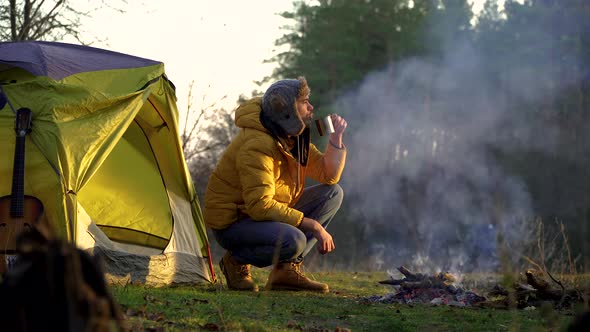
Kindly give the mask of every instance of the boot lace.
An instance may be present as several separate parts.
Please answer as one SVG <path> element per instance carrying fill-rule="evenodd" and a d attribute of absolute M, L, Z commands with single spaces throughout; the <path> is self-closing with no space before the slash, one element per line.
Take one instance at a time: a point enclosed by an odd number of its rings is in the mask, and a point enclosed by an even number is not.
<path fill-rule="evenodd" d="M 307 279 L 306 277 L 300 269 L 301 265 L 302 264 L 295 263 L 291 263 L 292 268 L 293 266 L 293 271 L 300 277 L 306 279 Z"/>
<path fill-rule="evenodd" d="M 247 265 L 240 265 L 239 268 L 238 273 L 243 277 L 250 277 L 250 265 L 246 264 Z"/>

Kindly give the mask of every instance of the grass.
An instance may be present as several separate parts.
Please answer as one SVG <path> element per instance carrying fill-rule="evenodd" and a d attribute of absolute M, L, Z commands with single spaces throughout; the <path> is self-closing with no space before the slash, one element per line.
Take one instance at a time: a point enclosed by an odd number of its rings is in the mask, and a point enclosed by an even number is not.
<path fill-rule="evenodd" d="M 135 285 L 111 286 L 111 290 L 126 315 L 126 324 L 133 331 L 346 331 L 556 331 L 564 330 L 573 318 L 572 313 L 555 311 L 547 308 L 531 311 L 416 305 L 370 303 L 362 299 L 367 296 L 389 294 L 393 289 L 377 282 L 388 278 L 385 272 L 318 272 L 306 274 L 310 277 L 328 283 L 331 288 L 330 294 L 317 294 L 306 292 L 240 292 L 228 290 L 218 284 L 160 288 L 151 288 Z M 263 289 L 268 270 L 255 269 L 252 276 Z"/>

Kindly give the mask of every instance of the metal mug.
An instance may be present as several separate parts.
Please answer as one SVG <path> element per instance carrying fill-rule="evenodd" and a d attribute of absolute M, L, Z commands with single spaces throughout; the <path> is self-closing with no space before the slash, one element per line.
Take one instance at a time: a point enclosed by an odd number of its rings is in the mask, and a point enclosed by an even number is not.
<path fill-rule="evenodd" d="M 320 136 L 323 136 L 327 134 L 331 134 L 335 132 L 334 129 L 331 117 L 331 115 L 327 115 L 326 117 L 320 119 L 316 119 L 315 121 L 318 132 Z"/>

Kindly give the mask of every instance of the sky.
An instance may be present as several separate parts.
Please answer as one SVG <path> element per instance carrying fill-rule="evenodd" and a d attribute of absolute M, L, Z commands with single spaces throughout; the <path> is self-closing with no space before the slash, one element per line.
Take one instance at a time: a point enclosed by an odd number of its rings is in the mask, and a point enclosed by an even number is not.
<path fill-rule="evenodd" d="M 164 62 L 167 75 L 176 86 L 179 110 L 183 115 L 188 105 L 189 84 L 193 81 L 193 106 L 215 104 L 228 109 L 233 109 L 239 96 L 243 94 L 249 96 L 254 89 L 263 91 L 267 86 L 258 87 L 254 82 L 272 73 L 273 63 L 262 63 L 277 53 L 274 42 L 286 32 L 280 28 L 290 23 L 277 13 L 293 10 L 292 0 L 197 0 L 193 1 L 173 0 L 159 0 L 109 1 L 110 5 L 125 12 L 104 8 L 94 13 L 90 19 L 84 19 L 82 28 L 86 42 L 92 42 L 92 46 Z M 96 1 L 74 0 L 74 5 L 82 9 L 96 6 Z M 483 0 L 476 0 L 473 7 L 476 11 L 481 8 Z"/>
<path fill-rule="evenodd" d="M 84 20 L 82 29 L 86 38 L 84 42 L 91 41 L 93 46 L 164 62 L 167 77 L 176 85 L 179 111 L 186 111 L 190 82 L 195 81 L 193 88 L 194 104 L 199 104 L 204 96 L 207 106 L 214 102 L 232 110 L 240 94 L 249 95 L 257 86 L 253 83 L 272 73 L 273 65 L 262 63 L 275 54 L 274 41 L 284 33 L 279 27 L 287 23 L 278 13 L 292 9 L 292 1 L 263 0 L 249 1 L 234 0 L 194 1 L 170 0 L 142 0 L 118 4 L 111 0 L 109 4 L 126 12 L 121 13 L 108 9 L 102 9 L 94 13 L 92 18 Z M 89 5 L 88 0 L 78 0 L 82 8 Z"/>

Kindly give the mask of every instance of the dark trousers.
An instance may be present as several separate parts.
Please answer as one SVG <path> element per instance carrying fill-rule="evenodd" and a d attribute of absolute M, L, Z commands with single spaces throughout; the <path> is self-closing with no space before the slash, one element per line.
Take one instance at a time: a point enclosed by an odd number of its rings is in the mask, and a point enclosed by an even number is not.
<path fill-rule="evenodd" d="M 251 264 L 258 267 L 265 267 L 277 262 L 301 262 L 317 242 L 311 233 L 305 233 L 296 227 L 279 221 L 256 221 L 250 218 L 241 220 L 222 230 L 213 230 L 213 234 L 220 246 L 229 251 L 236 260 L 245 264 Z M 305 217 L 317 220 L 325 229 L 340 207 L 343 197 L 343 190 L 338 184 L 334 185 L 317 184 L 304 189 L 302 195 L 294 208 L 304 213 Z"/>

